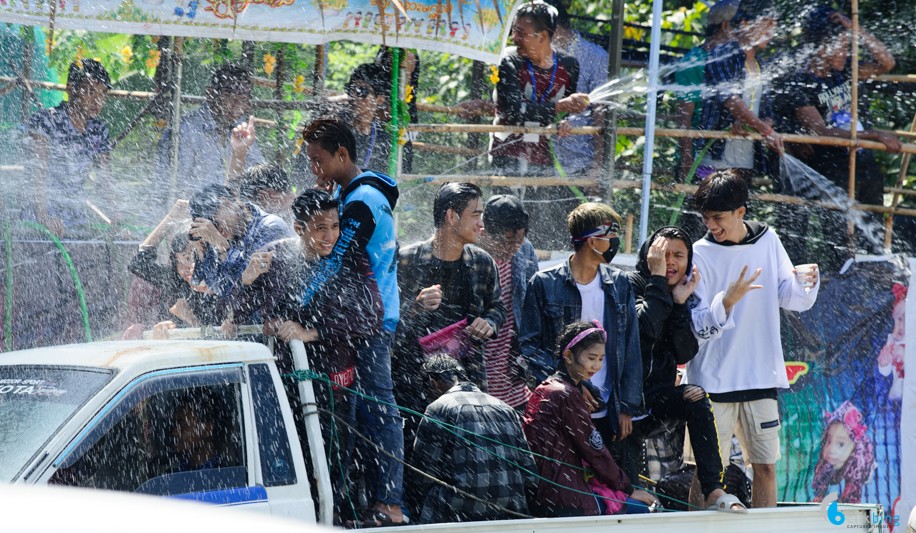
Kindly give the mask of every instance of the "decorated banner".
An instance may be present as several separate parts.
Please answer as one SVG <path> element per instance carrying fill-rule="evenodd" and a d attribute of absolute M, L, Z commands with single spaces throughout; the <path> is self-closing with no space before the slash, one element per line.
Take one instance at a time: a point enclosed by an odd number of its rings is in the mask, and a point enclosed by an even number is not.
<path fill-rule="evenodd" d="M 916 415 L 909 411 L 916 398 L 905 396 L 906 313 L 907 295 L 911 275 L 905 259 L 854 263 L 843 273 L 825 275 L 815 308 L 805 313 L 784 313 L 782 334 L 791 389 L 779 395 L 783 428 L 780 434 L 782 457 L 777 464 L 780 501 L 821 501 L 834 493 L 840 502 L 882 504 L 890 522 L 905 523 L 914 495 L 901 485 L 914 476 L 913 458 L 916 424 L 901 424 L 904 418 Z"/>
<path fill-rule="evenodd" d="M 91 31 L 318 44 L 341 40 L 450 53 L 489 63 L 497 63 L 510 28 L 516 2 L 512 0 L 0 0 L 0 22 L 48 26 L 53 17 L 55 29 L 79 29 Z"/>

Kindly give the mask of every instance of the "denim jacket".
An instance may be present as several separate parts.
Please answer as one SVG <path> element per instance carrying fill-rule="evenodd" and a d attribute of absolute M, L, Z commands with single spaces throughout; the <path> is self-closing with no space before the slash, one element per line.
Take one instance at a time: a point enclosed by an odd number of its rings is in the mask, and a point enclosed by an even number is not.
<path fill-rule="evenodd" d="M 512 273 L 513 293 L 513 309 L 516 327 L 516 331 L 520 331 L 523 312 L 523 305 L 529 280 L 537 272 L 539 263 L 533 246 L 527 237 L 519 250 L 512 258 L 511 269 Z"/>
<path fill-rule="evenodd" d="M 605 297 L 604 326 L 607 331 L 606 361 L 610 365 L 605 386 L 612 391 L 609 415 L 610 423 L 616 426 L 619 413 L 634 415 L 641 413 L 643 376 L 638 323 L 633 290 L 625 273 L 604 263 L 599 270 Z M 558 359 L 555 354 L 557 339 L 565 326 L 581 319 L 582 301 L 567 259 L 564 263 L 535 274 L 529 282 L 524 305 L 520 333 L 521 349 L 536 379 L 543 380 L 558 368 Z"/>

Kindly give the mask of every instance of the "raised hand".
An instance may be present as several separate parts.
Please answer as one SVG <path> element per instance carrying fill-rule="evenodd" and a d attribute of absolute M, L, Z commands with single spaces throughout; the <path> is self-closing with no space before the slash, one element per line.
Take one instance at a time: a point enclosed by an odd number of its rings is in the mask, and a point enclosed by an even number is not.
<path fill-rule="evenodd" d="M 649 247 L 647 255 L 647 262 L 651 274 L 655 276 L 666 276 L 666 261 L 667 239 L 663 237 L 658 237 Z"/>
<path fill-rule="evenodd" d="M 672 289 L 672 297 L 676 304 L 684 304 L 687 300 L 694 292 L 701 278 L 700 274 L 696 266 L 693 266 L 690 277 L 685 276 L 683 280 Z"/>
<path fill-rule="evenodd" d="M 252 114 L 249 118 L 247 123 L 240 124 L 233 129 L 230 134 L 230 144 L 233 151 L 243 150 L 246 153 L 253 144 L 256 138 L 254 122 L 254 118 Z"/>
<path fill-rule="evenodd" d="M 763 285 L 755 285 L 754 282 L 758 279 L 762 272 L 762 268 L 757 268 L 750 277 L 746 277 L 748 268 L 745 264 L 737 280 L 731 284 L 729 286 L 725 293 L 723 304 L 728 315 L 734 306 L 750 291 L 763 288 Z"/>

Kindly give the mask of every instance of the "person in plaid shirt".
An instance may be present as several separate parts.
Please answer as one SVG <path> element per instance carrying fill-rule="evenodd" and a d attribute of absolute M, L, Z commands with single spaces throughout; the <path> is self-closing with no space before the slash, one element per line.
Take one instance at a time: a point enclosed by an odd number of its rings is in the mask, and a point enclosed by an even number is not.
<path fill-rule="evenodd" d="M 422 488 L 425 495 L 419 516 L 419 524 L 508 519 L 528 514 L 526 489 L 534 490 L 538 483 L 535 464 L 523 432 L 519 414 L 507 404 L 481 391 L 477 386 L 465 380 L 464 368 L 448 354 L 438 354 L 430 358 L 423 367 L 430 396 L 438 398 L 429 405 L 419 427 L 414 448 L 414 463 L 422 465 L 429 474 L 474 497 L 470 497 L 425 478 Z"/>

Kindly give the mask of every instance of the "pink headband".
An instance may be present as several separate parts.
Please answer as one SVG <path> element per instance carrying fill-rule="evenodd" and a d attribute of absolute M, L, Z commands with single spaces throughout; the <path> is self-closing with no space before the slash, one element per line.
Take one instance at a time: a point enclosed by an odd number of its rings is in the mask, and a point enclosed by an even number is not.
<path fill-rule="evenodd" d="M 606 332 L 602 325 L 596 319 L 591 322 L 596 326 L 585 330 L 577 335 L 567 344 L 562 353 L 564 353 L 576 345 L 586 337 L 595 332 L 601 332 L 603 342 L 606 342 Z"/>

